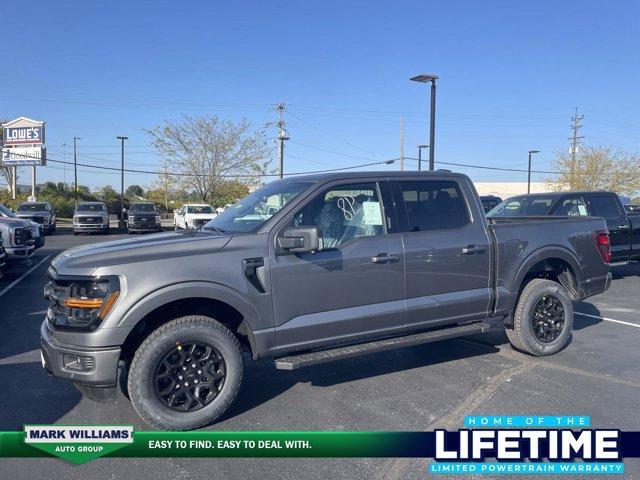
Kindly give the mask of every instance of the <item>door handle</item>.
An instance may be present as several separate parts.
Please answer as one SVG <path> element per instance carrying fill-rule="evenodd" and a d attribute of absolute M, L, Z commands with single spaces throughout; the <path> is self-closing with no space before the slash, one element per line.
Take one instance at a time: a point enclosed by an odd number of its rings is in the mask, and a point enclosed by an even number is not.
<path fill-rule="evenodd" d="M 476 245 L 469 245 L 469 246 L 462 248 L 462 253 L 468 255 L 477 254 L 475 253 L 481 254 L 485 252 L 486 251 L 485 247 Z"/>
<path fill-rule="evenodd" d="M 629 225 L 620 225 L 619 224 L 618 229 L 629 229 Z"/>
<path fill-rule="evenodd" d="M 371 258 L 371 262 L 376 264 L 389 263 L 394 263 L 399 261 L 399 256 L 397 255 L 390 255 L 385 253 L 381 253 Z"/>

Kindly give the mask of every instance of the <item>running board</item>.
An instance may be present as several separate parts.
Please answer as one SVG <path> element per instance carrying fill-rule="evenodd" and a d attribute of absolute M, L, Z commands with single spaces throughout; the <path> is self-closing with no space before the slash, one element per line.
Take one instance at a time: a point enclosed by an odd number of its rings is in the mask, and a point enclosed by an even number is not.
<path fill-rule="evenodd" d="M 289 356 L 274 359 L 275 369 L 286 370 L 293 370 L 308 366 L 320 364 L 336 360 L 403 347 L 421 344 L 474 334 L 488 332 L 490 328 L 489 323 L 478 322 L 470 324 L 418 333 L 400 337 L 396 337 L 359 344 Z"/>

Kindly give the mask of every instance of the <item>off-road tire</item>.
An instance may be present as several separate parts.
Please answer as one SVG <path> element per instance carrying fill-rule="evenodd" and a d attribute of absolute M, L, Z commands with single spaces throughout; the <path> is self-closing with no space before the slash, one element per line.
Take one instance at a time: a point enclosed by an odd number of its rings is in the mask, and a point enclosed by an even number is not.
<path fill-rule="evenodd" d="M 200 315 L 190 315 L 173 320 L 163 325 L 150 334 L 137 350 L 129 369 L 127 382 L 129 397 L 136 411 L 144 421 L 153 427 L 164 430 L 188 430 L 200 428 L 212 423 L 225 412 L 235 399 L 240 388 L 243 374 L 243 362 L 241 345 L 236 336 L 223 325 L 212 318 Z M 204 341 L 216 348 L 225 361 L 226 375 L 221 391 L 210 403 L 194 412 L 178 412 L 165 405 L 155 394 L 154 379 L 157 366 L 164 355 L 174 348 L 177 342 L 184 343 L 189 341 Z"/>
<path fill-rule="evenodd" d="M 571 297 L 565 288 L 558 283 L 551 280 L 536 278 L 529 281 L 522 291 L 517 303 L 513 317 L 513 325 L 506 325 L 506 334 L 510 343 L 516 350 L 536 356 L 544 356 L 556 353 L 566 346 L 570 340 L 573 321 L 573 307 Z M 554 296 L 560 301 L 564 310 L 564 325 L 558 337 L 549 343 L 543 342 L 536 337 L 533 330 L 532 319 L 534 309 L 543 296 Z"/>

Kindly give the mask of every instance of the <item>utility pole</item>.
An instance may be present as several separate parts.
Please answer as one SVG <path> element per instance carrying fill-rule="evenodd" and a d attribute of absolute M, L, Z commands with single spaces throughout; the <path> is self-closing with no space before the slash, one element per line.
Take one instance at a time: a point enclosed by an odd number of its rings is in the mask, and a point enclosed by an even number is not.
<path fill-rule="evenodd" d="M 66 190 L 66 143 L 64 143 L 62 144 L 63 148 L 63 190 Z"/>
<path fill-rule="evenodd" d="M 540 152 L 536 150 L 532 150 L 528 152 L 528 173 L 527 190 L 527 194 L 530 194 L 531 174 L 531 172 L 532 154 L 538 153 Z"/>
<path fill-rule="evenodd" d="M 283 178 L 284 172 L 284 142 L 290 139 L 287 132 L 285 128 L 285 122 L 283 114 L 286 107 L 285 103 L 279 103 L 276 108 L 279 114 L 279 119 L 277 123 L 279 131 L 278 135 L 279 145 L 279 178 Z"/>
<path fill-rule="evenodd" d="M 404 172 L 404 123 L 403 116 L 400 116 L 400 170 Z"/>
<path fill-rule="evenodd" d="M 572 141 L 570 150 L 571 158 L 570 181 L 570 189 L 574 189 L 574 178 L 576 166 L 576 156 L 578 148 L 584 136 L 579 136 L 578 133 L 579 130 L 582 126 L 582 121 L 585 115 L 578 116 L 578 109 L 576 106 L 574 115 L 571 120 L 572 120 L 571 127 L 573 131 L 573 134 L 571 138 L 568 139 Z"/>
<path fill-rule="evenodd" d="M 119 218 L 118 227 L 122 229 L 126 227 L 126 224 L 124 220 L 124 141 L 129 139 L 125 136 L 116 136 L 121 142 L 121 195 L 120 210 L 118 218 Z"/>
<path fill-rule="evenodd" d="M 78 205 L 78 191 L 77 168 L 77 140 L 78 140 L 82 139 L 79 137 L 75 137 L 74 135 L 73 139 L 73 143 L 74 167 L 74 184 L 75 204 L 76 209 Z"/>

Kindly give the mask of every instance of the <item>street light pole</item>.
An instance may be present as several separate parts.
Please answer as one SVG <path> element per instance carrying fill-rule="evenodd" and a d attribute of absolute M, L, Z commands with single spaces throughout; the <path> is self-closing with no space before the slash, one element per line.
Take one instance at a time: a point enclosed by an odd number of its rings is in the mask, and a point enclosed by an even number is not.
<path fill-rule="evenodd" d="M 435 170 L 435 164 L 434 150 L 435 146 L 435 118 L 436 96 L 436 81 L 439 77 L 435 75 L 427 74 L 423 74 L 410 78 L 410 80 L 422 83 L 431 82 L 431 91 L 430 114 L 430 126 L 429 131 L 430 139 L 429 162 L 429 170 Z"/>
<path fill-rule="evenodd" d="M 122 229 L 126 227 L 126 224 L 124 220 L 124 141 L 129 139 L 125 136 L 116 136 L 121 142 L 121 201 L 120 210 L 118 218 L 119 218 L 118 227 Z"/>
<path fill-rule="evenodd" d="M 418 171 L 421 171 L 422 155 L 421 153 L 423 148 L 429 148 L 429 145 L 418 145 Z"/>
<path fill-rule="evenodd" d="M 77 168 L 77 140 L 78 140 L 82 139 L 79 137 L 73 137 L 74 167 L 74 187 L 75 205 L 76 209 L 78 205 L 78 191 Z"/>
<path fill-rule="evenodd" d="M 532 150 L 528 152 L 528 173 L 527 190 L 527 194 L 530 194 L 531 174 L 531 170 L 532 154 L 538 153 L 540 152 L 536 150 Z"/>

